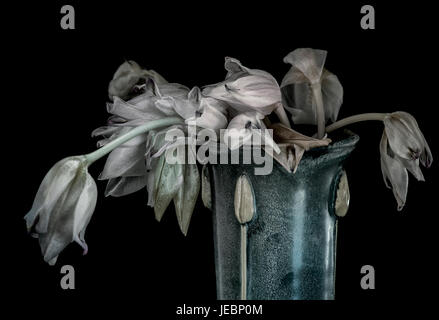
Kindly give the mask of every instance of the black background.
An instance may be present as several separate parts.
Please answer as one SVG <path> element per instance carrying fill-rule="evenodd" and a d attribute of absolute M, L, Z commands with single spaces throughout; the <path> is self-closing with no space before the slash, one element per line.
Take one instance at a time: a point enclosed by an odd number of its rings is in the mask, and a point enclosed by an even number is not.
<path fill-rule="evenodd" d="M 326 68 L 338 76 L 345 90 L 344 101 L 339 118 L 363 112 L 385 112 L 404 110 L 415 116 L 437 160 L 439 147 L 436 137 L 437 120 L 434 116 L 437 108 L 437 33 L 433 9 L 418 2 L 408 5 L 364 2 L 345 4 L 299 4 L 295 1 L 238 3 L 230 2 L 178 3 L 149 1 L 91 4 L 85 1 L 31 5 L 23 4 L 2 13 L 11 20 L 3 20 L 6 45 L 2 48 L 8 56 L 2 63 L 13 74 L 7 77 L 6 96 L 11 99 L 3 105 L 3 157 L 6 186 L 3 215 L 2 289 L 12 300 L 41 302 L 45 307 L 54 301 L 75 305 L 93 304 L 97 301 L 115 301 L 111 308 L 140 300 L 143 314 L 159 310 L 172 317 L 179 304 L 212 304 L 216 300 L 211 213 L 198 202 L 187 237 L 181 234 L 171 205 L 160 224 L 154 220 L 153 210 L 146 205 L 146 190 L 121 198 L 104 198 L 105 182 L 98 182 L 99 196 L 96 209 L 87 231 L 88 255 L 82 256 L 80 247 L 73 243 L 60 256 L 53 268 L 43 262 L 37 241 L 27 234 L 23 217 L 30 208 L 35 194 L 44 175 L 56 161 L 67 156 L 81 154 L 94 150 L 96 141 L 90 137 L 91 130 L 106 123 L 107 86 L 116 68 L 126 59 L 136 60 L 143 67 L 156 70 L 170 81 L 192 86 L 220 82 L 224 77 L 224 56 L 236 57 L 247 67 L 267 70 L 280 81 L 290 67 L 282 62 L 284 55 L 301 46 L 328 50 Z M 429 170 L 423 170 L 427 182 L 418 182 L 411 176 L 406 207 L 398 213 L 392 192 L 385 187 L 380 170 L 378 146 L 383 127 L 378 123 L 362 123 L 349 127 L 362 138 L 346 165 L 351 191 L 351 205 L 347 217 L 340 219 L 338 236 L 336 301 L 328 303 L 266 303 L 266 313 L 274 315 L 281 309 L 291 314 L 298 310 L 310 312 L 318 305 L 323 310 L 331 310 L 355 303 L 364 311 L 382 305 L 390 308 L 404 308 L 410 305 L 402 302 L 424 302 L 435 297 L 426 291 L 436 289 L 437 265 L 434 259 L 437 254 L 437 161 Z M 76 290 L 65 291 L 60 288 L 60 267 L 65 264 L 73 265 L 76 271 Z M 365 291 L 360 288 L 360 267 L 368 263 L 376 269 L 376 289 Z M 76 30 L 60 29 L 60 10 L 63 4 L 72 4 L 76 11 Z M 362 30 L 360 9 L 363 4 L 373 4 L 376 12 L 376 30 Z M 103 159 L 89 169 L 95 179 L 104 165 Z"/>

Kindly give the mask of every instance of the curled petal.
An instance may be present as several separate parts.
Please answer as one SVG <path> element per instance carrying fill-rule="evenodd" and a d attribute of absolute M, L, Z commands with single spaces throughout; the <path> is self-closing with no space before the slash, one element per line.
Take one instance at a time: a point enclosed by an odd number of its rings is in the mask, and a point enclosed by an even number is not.
<path fill-rule="evenodd" d="M 274 139 L 280 143 L 300 146 L 302 148 L 306 151 L 313 148 L 317 147 L 326 146 L 331 142 L 331 139 L 327 138 L 322 139 L 318 139 L 304 135 L 280 123 L 276 123 L 269 126 L 273 131 Z"/>
<path fill-rule="evenodd" d="M 91 135 L 93 137 L 99 136 L 103 136 L 107 138 L 111 136 L 113 134 L 120 130 L 120 128 L 113 126 L 103 126 L 94 130 Z"/>
<path fill-rule="evenodd" d="M 158 108 L 157 108 L 155 103 L 150 103 L 142 105 L 141 104 L 142 108 L 138 107 L 139 103 L 137 105 L 126 102 L 119 98 L 115 96 L 113 104 L 107 104 L 107 112 L 120 117 L 127 120 L 135 120 L 140 119 L 149 120 L 153 120 L 162 118 L 167 115 Z"/>
<path fill-rule="evenodd" d="M 154 206 L 155 216 L 158 222 L 160 221 L 166 209 L 171 201 L 175 196 L 182 185 L 183 181 L 183 164 L 169 164 L 166 160 L 166 154 L 163 154 L 160 158 L 157 166 L 155 170 L 155 177 Z"/>
<path fill-rule="evenodd" d="M 74 179 L 69 189 L 64 191 L 63 197 L 59 198 L 56 205 L 53 209 L 51 217 L 48 224 L 47 231 L 44 233 L 39 233 L 39 240 L 41 251 L 45 261 L 52 265 L 55 263 L 58 255 L 67 245 L 73 241 L 74 235 L 73 231 L 74 229 L 74 214 L 78 199 L 85 184 L 85 179 Z"/>
<path fill-rule="evenodd" d="M 200 108 L 198 112 L 200 116 L 195 115 L 195 117 L 188 118 L 185 123 L 192 123 L 192 121 L 195 121 L 195 125 L 204 128 L 215 130 L 226 128 L 228 123 L 227 116 L 227 108 L 223 102 L 209 97 L 202 97 L 200 103 Z"/>
<path fill-rule="evenodd" d="M 168 83 L 166 79 L 161 76 L 160 74 L 155 71 L 151 69 L 152 70 L 142 70 L 140 73 L 142 76 L 148 79 L 152 79 L 153 81 L 159 85 L 164 85 Z"/>
<path fill-rule="evenodd" d="M 203 95 L 223 101 L 239 112 L 243 112 L 256 111 L 264 115 L 268 115 L 276 108 L 278 103 L 281 102 L 281 95 L 279 86 L 276 80 L 267 72 L 260 70 L 245 68 L 238 60 L 231 58 L 226 58 L 225 67 L 228 72 L 226 78 L 226 80 L 217 84 L 204 87 L 202 91 Z"/>
<path fill-rule="evenodd" d="M 181 230 L 184 235 L 186 235 L 188 230 L 191 218 L 197 199 L 200 188 L 200 177 L 198 169 L 196 164 L 184 164 L 183 167 L 184 175 L 183 182 L 181 186 L 177 192 L 174 198 L 174 204 L 178 222 Z"/>
<path fill-rule="evenodd" d="M 54 264 L 59 254 L 67 245 L 73 241 L 77 241 L 82 246 L 86 253 L 87 247 L 83 239 L 84 232 L 95 206 L 97 191 L 95 183 L 87 171 L 86 164 L 83 160 L 79 165 L 73 169 L 75 176 L 71 181 L 68 186 L 56 200 L 55 204 L 50 210 L 50 216 L 47 222 L 47 228 L 42 232 L 41 228 L 36 227 L 41 248 L 44 260 L 50 264 Z M 48 214 L 47 208 L 44 208 L 44 214 Z M 56 179 L 51 182 L 56 184 Z M 64 173 L 57 173 L 62 175 Z"/>
<path fill-rule="evenodd" d="M 380 145 L 381 167 L 384 181 L 387 187 L 392 189 L 393 193 L 398 204 L 398 210 L 400 211 L 404 207 L 406 199 L 408 186 L 408 176 L 407 171 L 401 163 L 396 159 L 389 156 L 388 143 L 386 132 L 384 132 L 381 140 Z"/>
<path fill-rule="evenodd" d="M 285 108 L 292 114 L 292 119 L 295 124 L 317 124 L 316 111 L 317 106 L 313 94 L 312 89 L 308 82 L 303 82 L 304 78 L 299 76 L 298 70 L 292 67 L 282 81 L 282 96 Z M 343 88 L 335 75 L 324 69 L 321 81 L 321 87 L 325 116 L 325 121 L 332 120 L 334 123 L 337 119 L 340 108 L 343 101 Z M 290 71 L 295 70 L 294 72 Z"/>
<path fill-rule="evenodd" d="M 224 134 L 224 139 L 226 143 L 231 150 L 234 150 L 239 148 L 243 145 L 251 145 L 252 135 L 251 129 L 244 129 L 230 128 L 232 129 L 227 129 L 227 130 Z"/>
<path fill-rule="evenodd" d="M 425 140 L 420 132 L 415 120 L 410 117 L 407 117 L 408 113 L 396 112 L 385 117 L 384 122 L 386 135 L 388 139 L 392 151 L 400 157 L 405 159 L 412 160 L 419 158 L 424 149 L 424 142 Z M 412 126 L 414 120 L 415 127 Z"/>
<path fill-rule="evenodd" d="M 145 170 L 144 175 L 140 176 L 121 177 L 113 178 L 109 179 L 107 185 L 105 192 L 105 196 L 121 197 L 138 191 L 143 188 L 147 185 L 147 173 Z"/>
<path fill-rule="evenodd" d="M 108 90 L 109 96 L 112 101 L 113 96 L 121 97 L 123 98 L 129 95 L 129 94 L 133 88 L 141 78 L 141 68 L 136 62 L 132 61 L 126 61 L 117 69 L 109 85 Z"/>
<path fill-rule="evenodd" d="M 411 173 L 412 173 L 415 178 L 419 181 L 425 181 L 424 177 L 421 170 L 419 166 L 419 159 L 412 160 L 408 160 L 404 158 L 401 158 L 397 156 L 395 156 L 395 159 L 399 161 L 402 165 L 405 168 Z"/>
<path fill-rule="evenodd" d="M 86 178 L 85 185 L 78 200 L 77 205 L 75 209 L 74 219 L 73 240 L 79 244 L 83 249 L 85 255 L 88 251 L 88 247 L 86 243 L 84 238 L 86 229 L 88 225 L 95 208 L 97 200 L 97 187 L 95 182 L 93 178 L 87 173 Z"/>
<path fill-rule="evenodd" d="M 201 173 L 201 184 L 202 200 L 205 207 L 211 210 L 212 210 L 212 199 L 211 186 L 209 170 L 207 166 L 208 165 L 203 165 Z"/>
<path fill-rule="evenodd" d="M 270 125 L 270 127 L 273 131 L 274 140 L 278 143 L 284 146 L 283 152 L 285 152 L 285 154 L 279 157 L 273 157 L 281 164 L 288 169 L 289 172 L 292 167 L 294 173 L 296 172 L 301 159 L 305 151 L 317 147 L 327 146 L 331 141 L 331 140 L 327 138 L 321 139 L 316 139 L 302 134 L 280 123 Z M 290 166 L 287 168 L 287 164 Z"/>
<path fill-rule="evenodd" d="M 243 145 L 251 144 L 252 134 L 253 136 L 252 129 L 260 129 L 265 127 L 261 121 L 264 117 L 263 115 L 256 112 L 248 112 L 239 114 L 230 121 L 228 126 L 224 133 L 224 140 L 231 150 L 237 149 Z"/>
<path fill-rule="evenodd" d="M 108 157 L 103 170 L 99 178 L 101 180 L 125 176 L 139 176 L 144 175 L 145 171 L 146 171 L 145 158 L 146 145 L 145 144 L 147 135 L 143 134 L 123 144 L 112 151 Z"/>
<path fill-rule="evenodd" d="M 327 51 L 308 48 L 301 48 L 295 50 L 291 52 L 284 58 L 284 62 L 290 64 L 302 72 L 307 79 L 308 79 L 310 83 L 315 83 L 319 82 L 322 74 L 327 54 Z"/>
<path fill-rule="evenodd" d="M 422 164 L 428 168 L 434 160 L 427 142 L 418 125 L 417 121 L 410 113 L 399 111 L 391 114 L 384 119 L 384 123 L 389 140 L 391 146 L 400 157 L 407 159 L 419 158 Z M 407 156 L 402 156 L 403 153 Z"/>
<path fill-rule="evenodd" d="M 343 88 L 337 76 L 333 74 L 326 70 L 324 70 L 322 78 L 322 94 L 325 110 L 325 116 L 326 120 L 330 119 L 333 123 L 337 120 L 339 111 L 341 106 L 343 102 Z"/>
<path fill-rule="evenodd" d="M 29 230 L 34 224 L 37 217 L 39 217 L 38 223 L 35 230 L 39 233 L 43 233 L 47 231 L 49 221 L 56 205 L 59 200 L 74 179 L 77 173 L 76 173 L 82 161 L 80 157 L 69 157 L 71 158 L 66 158 L 56 163 L 49 171 L 44 178 L 38 190 L 31 209 L 25 217 L 26 223 Z"/>
<path fill-rule="evenodd" d="M 147 86 L 143 85 L 138 85 L 141 79 L 147 82 L 150 80 L 159 85 L 165 85 L 169 83 L 159 74 L 153 70 L 146 70 L 141 68 L 136 62 L 132 61 L 126 61 L 117 69 L 109 85 L 108 91 L 110 100 L 113 100 L 114 96 L 116 96 L 123 99 L 128 97 L 137 89 L 143 88 L 141 89 L 147 90 Z"/>
<path fill-rule="evenodd" d="M 285 144 L 278 144 L 279 150 L 281 151 L 277 154 L 275 153 L 270 154 L 283 168 L 289 172 L 291 172 L 291 169 L 294 165 L 294 161 L 295 160 L 290 157 L 291 147 Z"/>

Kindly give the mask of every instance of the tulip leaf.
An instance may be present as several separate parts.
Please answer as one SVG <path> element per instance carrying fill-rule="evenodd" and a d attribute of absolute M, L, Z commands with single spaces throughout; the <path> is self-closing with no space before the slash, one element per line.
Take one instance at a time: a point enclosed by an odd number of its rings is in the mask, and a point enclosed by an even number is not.
<path fill-rule="evenodd" d="M 201 176 L 201 180 L 202 200 L 205 207 L 211 210 L 212 208 L 211 188 L 209 171 L 206 165 L 204 165 L 202 169 Z"/>
<path fill-rule="evenodd" d="M 155 197 L 154 206 L 155 216 L 158 221 L 160 221 L 165 211 L 169 204 L 176 194 L 181 186 L 183 182 L 183 164 L 171 164 L 166 161 L 166 154 L 163 154 L 160 158 L 158 165 L 155 172 L 155 191 L 154 193 Z"/>
<path fill-rule="evenodd" d="M 180 228 L 184 235 L 186 235 L 188 230 L 193 210 L 195 206 L 200 188 L 200 177 L 197 165 L 195 164 L 187 164 L 183 166 L 184 176 L 184 180 L 174 198 L 174 202 L 177 218 Z"/>

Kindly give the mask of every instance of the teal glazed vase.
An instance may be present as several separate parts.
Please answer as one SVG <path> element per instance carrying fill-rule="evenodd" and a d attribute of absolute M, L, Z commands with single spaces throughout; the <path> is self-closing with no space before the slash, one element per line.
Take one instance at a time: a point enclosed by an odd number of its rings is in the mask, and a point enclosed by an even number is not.
<path fill-rule="evenodd" d="M 241 299 L 241 281 L 240 258 L 241 230 L 234 211 L 234 196 L 236 181 L 242 175 L 247 175 L 254 190 L 256 209 L 255 217 L 247 225 L 247 273 L 246 284 L 247 300 L 333 300 L 335 295 L 336 246 L 337 236 L 337 217 L 335 213 L 335 202 L 338 183 L 343 171 L 343 163 L 355 147 L 359 139 L 357 135 L 351 134 L 332 144 L 305 152 L 296 173 L 290 173 L 274 160 L 272 173 L 268 175 L 254 175 L 255 164 L 213 164 L 208 167 L 211 183 L 217 298 L 221 300 L 234 300 Z"/>

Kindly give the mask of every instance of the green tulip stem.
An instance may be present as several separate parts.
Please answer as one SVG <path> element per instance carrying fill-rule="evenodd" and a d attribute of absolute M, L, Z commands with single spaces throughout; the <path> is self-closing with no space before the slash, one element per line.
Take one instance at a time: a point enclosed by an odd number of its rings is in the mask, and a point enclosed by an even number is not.
<path fill-rule="evenodd" d="M 322 139 L 324 137 L 325 133 L 325 115 L 323 101 L 321 86 L 320 82 L 319 82 L 312 84 L 312 90 L 316 105 L 317 126 L 318 128 L 317 137 L 318 139 Z"/>
<path fill-rule="evenodd" d="M 151 121 L 135 128 L 123 135 L 111 141 L 99 149 L 95 151 L 85 155 L 88 165 L 91 165 L 92 163 L 106 155 L 113 150 L 129 140 L 135 137 L 148 131 L 163 127 L 184 123 L 183 119 L 176 117 L 168 117 L 170 118 L 165 118 Z"/>
<path fill-rule="evenodd" d="M 247 225 L 245 224 L 241 224 L 241 300 L 247 300 Z"/>
<path fill-rule="evenodd" d="M 326 132 L 329 133 L 335 130 L 345 126 L 351 124 L 364 121 L 372 121 L 370 120 L 379 121 L 383 121 L 384 119 L 388 114 L 386 113 L 363 113 L 365 114 L 352 115 L 354 116 L 347 117 L 338 121 L 337 121 L 326 127 Z"/>

